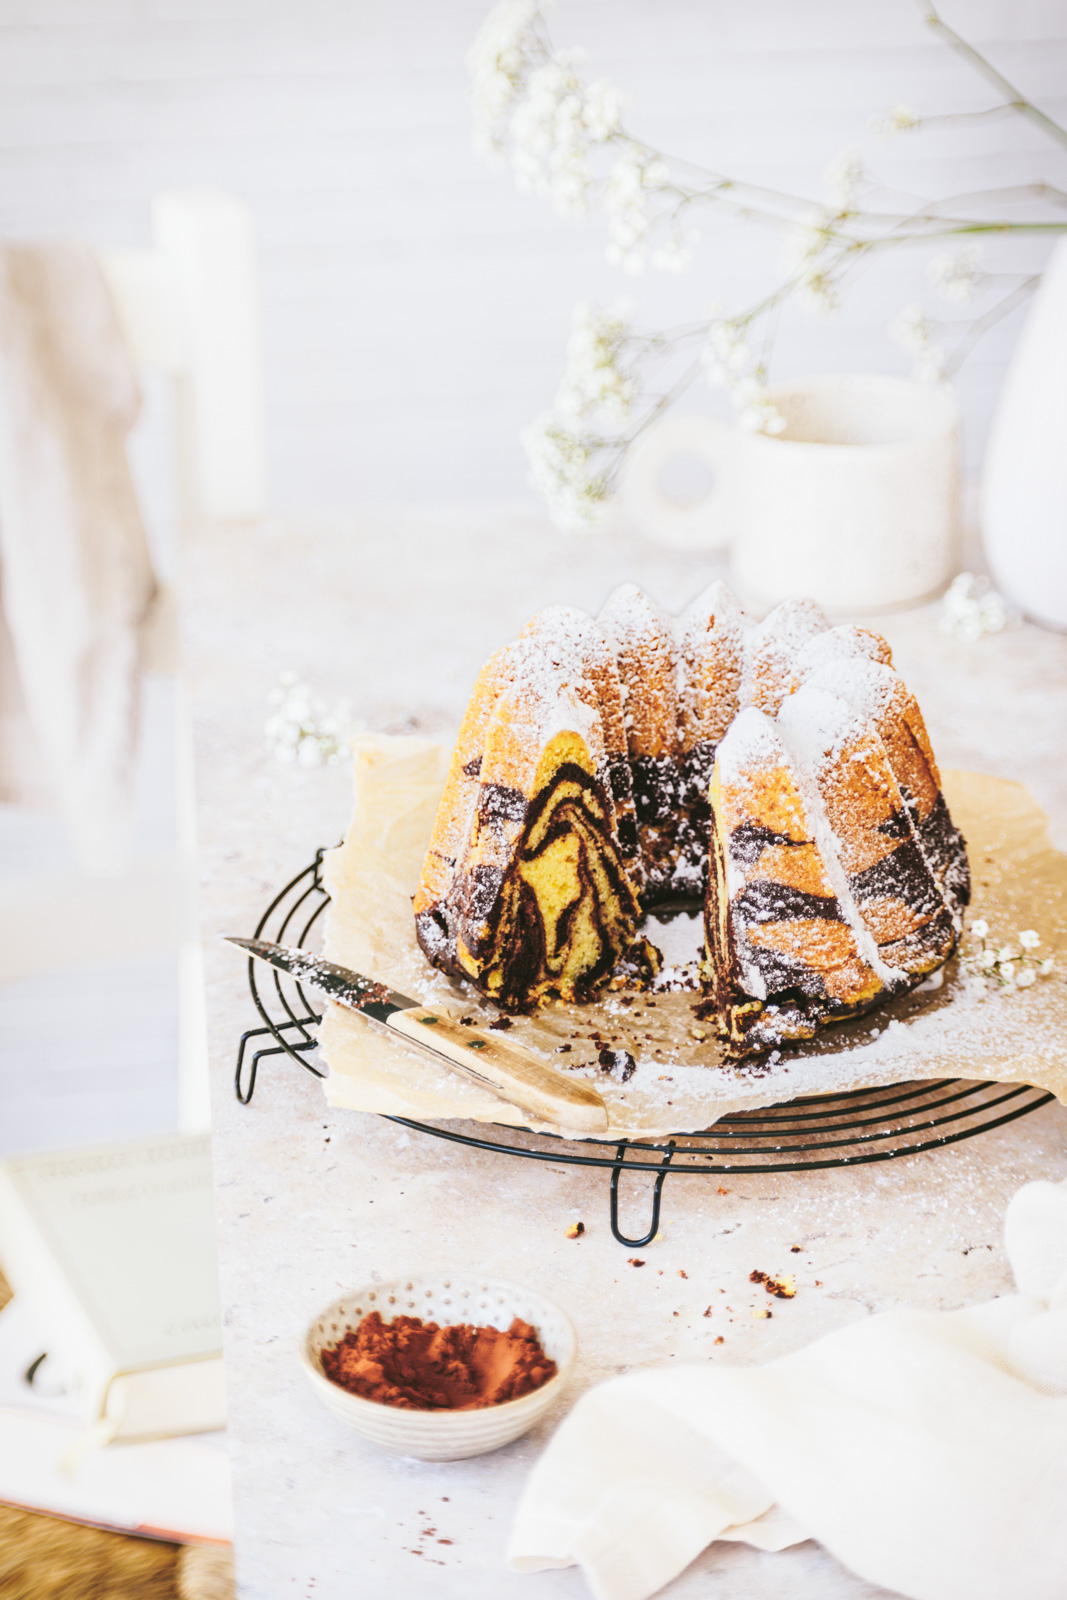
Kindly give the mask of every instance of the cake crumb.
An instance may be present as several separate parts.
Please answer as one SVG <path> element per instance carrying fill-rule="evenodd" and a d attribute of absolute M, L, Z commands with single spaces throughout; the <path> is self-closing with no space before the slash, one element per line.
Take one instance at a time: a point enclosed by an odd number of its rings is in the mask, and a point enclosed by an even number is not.
<path fill-rule="evenodd" d="M 715 1337 L 714 1344 L 716 1345 L 720 1345 L 724 1344 L 724 1337 L 722 1335 Z"/>
<path fill-rule="evenodd" d="M 802 1249 L 801 1245 L 794 1245 L 790 1247 L 791 1253 L 801 1253 Z"/>
<path fill-rule="evenodd" d="M 586 1232 L 584 1222 L 578 1220 L 569 1225 L 565 1232 L 568 1239 L 577 1239 Z"/>
<path fill-rule="evenodd" d="M 605 1047 L 600 1050 L 597 1058 L 600 1069 L 618 1082 L 626 1083 L 636 1070 L 636 1061 L 632 1054 L 624 1050 L 613 1050 Z"/>
<path fill-rule="evenodd" d="M 751 1314 L 754 1319 L 769 1319 L 773 1316 L 770 1309 L 766 1307 L 757 1307 L 752 1310 Z"/>
<path fill-rule="evenodd" d="M 688 1279 L 688 1275 L 686 1271 L 682 1269 L 678 1269 L 678 1276 L 684 1279 Z"/>
<path fill-rule="evenodd" d="M 729 1192 L 725 1187 L 719 1186 L 717 1192 L 719 1195 L 724 1196 L 728 1194 Z"/>
<path fill-rule="evenodd" d="M 795 1298 L 796 1290 L 795 1280 L 792 1275 L 784 1274 L 778 1278 L 757 1269 L 750 1274 L 750 1282 L 763 1285 L 768 1294 L 781 1298 Z"/>
<path fill-rule="evenodd" d="M 710 1318 L 712 1314 L 712 1307 L 709 1305 L 703 1314 L 703 1318 Z"/>
<path fill-rule="evenodd" d="M 644 1259 L 635 1257 L 628 1258 L 628 1264 L 634 1267 L 643 1267 L 645 1263 Z"/>

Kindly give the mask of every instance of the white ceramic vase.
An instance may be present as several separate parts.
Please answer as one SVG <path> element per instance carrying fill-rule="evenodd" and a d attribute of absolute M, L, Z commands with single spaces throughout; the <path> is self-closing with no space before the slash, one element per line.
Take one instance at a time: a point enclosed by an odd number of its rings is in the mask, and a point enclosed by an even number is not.
<path fill-rule="evenodd" d="M 980 512 L 983 540 L 994 581 L 1008 599 L 1034 620 L 1059 629 L 1067 629 L 1067 238 L 1057 245 L 1024 325 L 998 401 L 983 469 Z"/>

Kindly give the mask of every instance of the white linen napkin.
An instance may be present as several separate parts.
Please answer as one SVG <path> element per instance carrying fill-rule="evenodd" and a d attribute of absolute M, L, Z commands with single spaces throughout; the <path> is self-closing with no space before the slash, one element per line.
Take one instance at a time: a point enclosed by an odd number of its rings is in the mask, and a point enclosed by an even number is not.
<path fill-rule="evenodd" d="M 643 1600 L 664 1586 L 715 1539 L 740 1540 L 768 1551 L 814 1537 L 861 1577 L 915 1600 L 1063 1600 L 1067 1592 L 1067 1180 L 1031 1183 L 1015 1194 L 1006 1214 L 1005 1243 L 1019 1292 L 972 1308 L 946 1313 L 899 1310 L 872 1316 L 763 1366 L 689 1365 L 631 1373 L 589 1391 L 564 1421 L 531 1476 L 516 1516 L 507 1559 L 520 1572 L 580 1564 L 597 1600 Z"/>

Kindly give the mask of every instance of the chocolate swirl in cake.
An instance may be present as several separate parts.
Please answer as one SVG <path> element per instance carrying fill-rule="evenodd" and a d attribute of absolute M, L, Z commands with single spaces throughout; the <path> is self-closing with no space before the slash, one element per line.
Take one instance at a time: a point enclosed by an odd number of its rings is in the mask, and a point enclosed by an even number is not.
<path fill-rule="evenodd" d="M 447 896 L 416 908 L 416 930 L 426 956 L 455 975 L 472 979 L 504 1010 L 522 1010 L 553 993 L 567 999 L 585 999 L 608 977 L 632 938 L 639 911 L 618 836 L 599 724 L 590 708 L 553 673 L 546 684 L 526 677 L 501 696 L 486 729 L 485 750 L 464 859 L 452 878 Z"/>

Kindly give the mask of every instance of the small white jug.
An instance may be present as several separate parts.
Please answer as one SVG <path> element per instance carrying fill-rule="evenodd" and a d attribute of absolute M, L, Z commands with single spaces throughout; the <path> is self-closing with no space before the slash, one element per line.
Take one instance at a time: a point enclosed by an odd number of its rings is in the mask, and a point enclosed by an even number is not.
<path fill-rule="evenodd" d="M 787 426 L 780 436 L 750 433 L 698 415 L 669 416 L 637 440 L 629 458 L 622 492 L 631 517 L 647 534 L 680 549 L 730 549 L 733 581 L 744 603 L 761 612 L 789 597 L 810 596 L 833 613 L 872 613 L 919 602 L 939 592 L 955 570 L 959 543 L 961 488 L 959 409 L 949 391 L 893 377 L 845 374 L 805 379 L 775 388 L 771 395 Z M 663 469 L 672 458 L 695 453 L 711 467 L 717 481 L 708 497 L 696 506 L 670 501 L 659 486 Z"/>

